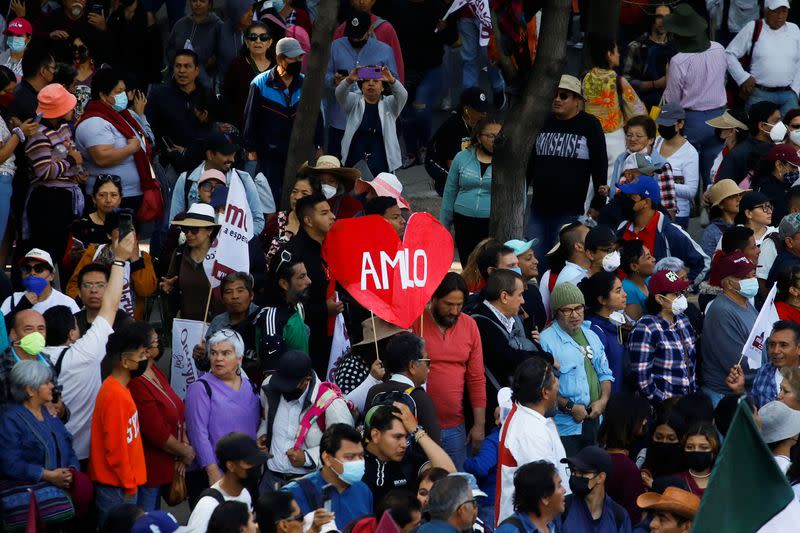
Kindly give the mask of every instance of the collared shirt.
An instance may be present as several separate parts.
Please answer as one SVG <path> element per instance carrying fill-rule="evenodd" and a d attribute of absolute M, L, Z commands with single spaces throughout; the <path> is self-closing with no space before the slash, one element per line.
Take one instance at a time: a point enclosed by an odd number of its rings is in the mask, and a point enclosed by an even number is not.
<path fill-rule="evenodd" d="M 411 387 L 416 387 L 412 380 L 406 376 L 401 374 L 392 374 L 389 380 L 401 383 L 407 385 Z"/>
<path fill-rule="evenodd" d="M 695 389 L 695 377 L 696 335 L 686 315 L 678 315 L 672 324 L 659 315 L 648 315 L 642 317 L 630 334 L 628 345 L 632 368 L 636 371 L 638 386 L 648 399 L 661 401 L 671 397 L 688 394 Z"/>
<path fill-rule="evenodd" d="M 515 321 L 513 317 L 510 318 L 505 316 L 502 312 L 492 305 L 488 300 L 484 300 L 483 304 L 484 303 L 492 312 L 498 319 L 508 332 L 511 333 L 513 329 Z"/>
<path fill-rule="evenodd" d="M 751 391 L 755 404 L 759 408 L 770 402 L 777 400 L 779 382 L 775 376 L 780 376 L 778 368 L 769 361 L 761 365 L 756 374 L 752 386 Z"/>
<path fill-rule="evenodd" d="M 570 261 L 566 261 L 563 269 L 559 273 L 555 285 L 567 282 L 572 283 L 576 285 L 585 278 L 587 277 L 588 273 L 587 269 Z"/>
<path fill-rule="evenodd" d="M 729 74 L 739 86 L 752 76 L 759 85 L 772 88 L 783 87 L 791 87 L 795 93 L 800 89 L 800 81 L 796 75 L 800 64 L 800 29 L 795 23 L 787 22 L 776 30 L 772 28 L 762 20 L 761 30 L 755 45 L 751 45 L 756 21 L 748 22 L 730 43 L 726 49 L 726 57 Z M 739 60 L 751 52 L 750 72 L 746 72 Z"/>
<path fill-rule="evenodd" d="M 667 84 L 663 97 L 664 102 L 677 103 L 686 110 L 697 111 L 706 111 L 722 107 L 726 104 L 725 77 L 727 66 L 724 49 L 719 43 L 712 41 L 708 50 L 698 53 L 679 53 L 671 58 L 667 80 Z"/>
<path fill-rule="evenodd" d="M 293 466 L 285 452 L 294 447 L 300 426 L 302 407 L 306 396 L 311 388 L 309 385 L 297 400 L 288 401 L 281 396 L 274 418 L 272 438 L 269 451 L 272 456 L 267 462 L 268 469 L 274 472 L 286 474 L 304 474 L 308 472 L 307 468 Z"/>
<path fill-rule="evenodd" d="M 641 240 L 646 247 L 653 253 L 654 253 L 655 242 L 658 231 L 658 227 L 660 218 L 662 216 L 660 212 L 656 212 L 649 222 L 638 232 L 635 231 L 633 222 L 629 223 L 626 227 L 622 237 L 623 240 Z"/>

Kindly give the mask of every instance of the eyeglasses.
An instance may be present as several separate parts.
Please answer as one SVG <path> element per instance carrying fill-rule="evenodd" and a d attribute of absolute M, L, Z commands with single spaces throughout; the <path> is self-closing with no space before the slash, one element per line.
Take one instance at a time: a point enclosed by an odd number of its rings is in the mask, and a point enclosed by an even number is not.
<path fill-rule="evenodd" d="M 760 205 L 754 206 L 753 210 L 754 209 L 759 209 L 766 213 L 771 212 L 773 212 L 773 208 L 774 209 L 772 204 L 762 204 Z"/>
<path fill-rule="evenodd" d="M 564 316 L 578 316 L 582 314 L 584 310 L 584 305 L 579 305 L 572 308 L 562 308 L 557 311 Z"/>
<path fill-rule="evenodd" d="M 475 507 L 477 507 L 477 499 L 475 498 L 471 498 L 473 499 L 467 500 L 465 501 L 458 506 L 459 508 L 464 505 L 470 504 L 474 506 Z"/>
<path fill-rule="evenodd" d="M 640 135 L 626 134 L 625 138 L 629 140 L 640 140 L 645 139 L 648 137 L 645 135 Z"/>
<path fill-rule="evenodd" d="M 251 33 L 247 35 L 247 39 L 252 42 L 255 42 L 259 40 L 262 42 L 266 42 L 270 40 L 271 40 L 271 36 L 269 34 L 265 33 Z"/>
<path fill-rule="evenodd" d="M 53 269 L 48 265 L 44 263 L 36 263 L 34 264 L 25 264 L 20 266 L 20 271 L 24 274 L 29 274 L 34 271 L 37 274 L 41 274 L 45 272 L 45 271 L 49 272 Z"/>
<path fill-rule="evenodd" d="M 484 137 L 490 140 L 494 140 L 499 136 L 496 134 L 487 134 L 481 133 L 480 136 Z"/>
<path fill-rule="evenodd" d="M 194 235 L 198 234 L 198 233 L 201 228 L 197 227 L 189 227 L 183 226 L 179 229 L 186 234 L 190 234 Z"/>
<path fill-rule="evenodd" d="M 121 177 L 117 175 L 105 174 L 97 175 L 96 180 L 99 182 L 104 183 L 109 181 L 115 184 L 121 184 Z"/>
<path fill-rule="evenodd" d="M 100 282 L 94 283 L 84 282 L 81 284 L 81 288 L 90 291 L 95 289 L 100 290 L 104 290 L 106 287 L 106 282 Z"/>
<path fill-rule="evenodd" d="M 552 376 L 556 379 L 560 378 L 560 370 L 554 366 L 553 366 L 546 362 L 546 366 L 543 375 L 542 380 L 539 387 L 539 390 L 543 389 L 547 380 L 548 374 L 552 370 Z"/>
<path fill-rule="evenodd" d="M 213 180 L 208 180 L 199 185 L 200 189 L 206 192 L 213 192 L 217 187 L 222 185 L 218 183 L 214 183 Z"/>
<path fill-rule="evenodd" d="M 430 367 L 431 361 L 431 359 L 429 358 L 421 358 L 416 361 L 416 362 L 421 364 L 423 363 Z"/>
<path fill-rule="evenodd" d="M 569 91 L 558 91 L 556 94 L 556 98 L 562 100 L 567 100 L 571 98 L 573 94 Z"/>
<path fill-rule="evenodd" d="M 292 516 L 278 519 L 275 523 L 277 524 L 278 522 L 283 521 L 297 522 L 301 522 L 305 519 L 304 518 L 301 514 L 297 516 Z"/>

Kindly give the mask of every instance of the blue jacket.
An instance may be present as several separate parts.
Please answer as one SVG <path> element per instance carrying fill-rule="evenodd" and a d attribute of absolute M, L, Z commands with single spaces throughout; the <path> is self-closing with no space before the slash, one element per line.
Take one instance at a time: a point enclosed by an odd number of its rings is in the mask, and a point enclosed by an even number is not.
<path fill-rule="evenodd" d="M 632 528 L 630 518 L 627 512 L 606 494 L 602 513 L 599 519 L 594 520 L 583 499 L 573 497 L 571 504 L 567 512 L 561 515 L 561 524 L 564 531 L 603 533 L 631 533 Z M 622 519 L 618 522 L 617 517 Z"/>
<path fill-rule="evenodd" d="M 525 533 L 558 533 L 562 531 L 559 518 L 557 518 L 548 524 L 548 531 L 541 531 L 535 526 L 526 513 L 515 512 L 515 514 L 505 520 L 495 529 L 495 533 L 520 533 L 520 529 L 515 524 L 511 523 L 510 519 L 515 518 L 519 521 L 523 528 Z"/>
<path fill-rule="evenodd" d="M 60 420 L 54 417 L 43 407 L 44 422 L 38 421 L 24 405 L 16 404 L 7 409 L 0 417 L 0 476 L 15 480 L 36 482 L 41 480 L 44 469 L 50 470 L 71 467 L 79 469 L 79 462 L 72 445 L 72 437 Z"/>
<path fill-rule="evenodd" d="M 626 346 L 620 342 L 619 331 L 619 327 L 607 319 L 595 314 L 590 314 L 586 317 L 591 324 L 591 329 L 600 339 L 604 347 L 609 366 L 614 377 L 614 381 L 612 387 L 612 393 L 617 393 L 622 391 L 624 373 L 628 366 L 626 363 L 627 359 Z"/>
<path fill-rule="evenodd" d="M 487 168 L 485 174 L 481 175 L 481 166 L 478 160 L 475 147 L 470 147 L 458 153 L 453 160 L 446 180 L 439 218 L 441 223 L 448 229 L 452 224 L 454 212 L 464 216 L 476 218 L 489 218 L 491 205 L 492 165 Z"/>
<path fill-rule="evenodd" d="M 710 258 L 703 252 L 701 247 L 680 227 L 668 221 L 667 216 L 660 212 L 655 216 L 659 216 L 658 229 L 654 249 L 650 251 L 657 261 L 666 257 L 677 257 L 685 262 L 689 277 L 696 286 L 705 278 L 710 266 Z M 618 225 L 617 234 L 621 239 L 630 224 L 627 220 Z"/>
<path fill-rule="evenodd" d="M 463 467 L 464 471 L 473 474 L 477 479 L 479 488 L 488 495 L 486 499 L 490 505 L 494 505 L 496 490 L 496 473 L 498 460 L 499 440 L 500 427 L 497 427 L 486 436 L 477 455 L 468 457 L 464 462 Z"/>
<path fill-rule="evenodd" d="M 584 354 L 577 342 L 559 326 L 558 322 L 554 322 L 541 333 L 541 343 L 543 350 L 552 354 L 560 363 L 560 378 L 559 395 L 576 403 L 588 406 L 590 402 L 590 393 L 587 375 L 584 366 Z M 599 337 L 590 329 L 591 323 L 585 322 L 581 327 L 593 353 L 592 364 L 600 382 L 615 380 L 609 367 L 604 347 Z M 560 436 L 580 435 L 582 431 L 582 424 L 577 422 L 569 415 L 558 413 L 554 419 Z"/>

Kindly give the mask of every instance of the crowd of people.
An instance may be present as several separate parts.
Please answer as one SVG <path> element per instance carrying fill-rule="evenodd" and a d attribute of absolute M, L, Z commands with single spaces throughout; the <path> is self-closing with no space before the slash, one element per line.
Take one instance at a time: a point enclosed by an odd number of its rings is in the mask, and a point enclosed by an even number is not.
<path fill-rule="evenodd" d="M 731 1 L 644 1 L 621 9 L 618 39 L 585 32 L 586 9 L 571 24 L 568 47 L 588 50 L 580 76 L 560 75 L 548 115 L 536 137 L 518 200 L 528 205 L 524 232 L 504 242 L 491 237 L 493 150 L 509 109 L 520 99 L 535 49 L 540 4 L 490 1 L 500 31 L 492 37 L 478 0 L 453 9 L 443 0 L 351 0 L 340 4 L 318 117 L 305 163 L 285 182 L 287 160 L 320 7 L 316 0 L 152 1 L 11 1 L 5 13 L 0 67 L 0 313 L 0 531 L 38 524 L 48 531 L 321 533 L 329 531 L 428 533 L 689 532 L 738 406 L 746 401 L 777 464 L 800 499 L 800 83 L 800 33 L 788 0 L 767 0 L 731 10 Z M 413 210 L 396 171 L 425 170 L 441 199 L 438 221 L 452 233 L 461 270 L 446 273 L 408 330 L 377 317 L 334 279 L 322 251 L 336 220 L 365 216 L 383 219 L 401 240 Z M 214 291 L 207 259 L 217 248 L 233 188 L 243 189 L 253 236 L 246 244 L 248 268 L 226 273 Z M 198 375 L 183 394 L 169 374 L 170 326 L 173 317 L 204 322 L 202 337 L 186 347 Z M 779 318 L 764 335 L 761 365 L 742 355 L 762 308 L 773 305 Z M 345 329 L 351 347 L 331 366 L 334 330 Z M 162 509 L 189 506 L 183 525 Z"/>

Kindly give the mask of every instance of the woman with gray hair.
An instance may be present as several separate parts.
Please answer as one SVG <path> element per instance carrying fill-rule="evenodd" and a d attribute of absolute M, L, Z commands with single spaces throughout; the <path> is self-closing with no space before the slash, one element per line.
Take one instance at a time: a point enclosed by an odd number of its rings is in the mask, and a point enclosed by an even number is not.
<path fill-rule="evenodd" d="M 223 476 L 215 454 L 216 443 L 222 437 L 232 432 L 242 432 L 256 440 L 261 410 L 257 389 L 247 378 L 241 367 L 244 351 L 244 341 L 238 332 L 225 328 L 212 335 L 207 344 L 211 370 L 188 387 L 185 401 L 186 411 L 185 416 L 189 440 L 197 455 L 195 463 L 198 468 L 188 472 L 186 477 L 190 507 L 194 506 L 203 490 L 217 483 Z"/>
<path fill-rule="evenodd" d="M 79 463 L 72 445 L 72 437 L 60 420 L 50 414 L 44 404 L 54 400 L 54 388 L 52 371 L 47 365 L 35 360 L 22 360 L 15 364 L 10 374 L 10 390 L 15 403 L 0 415 L 0 477 L 14 480 L 32 482 L 45 481 L 66 490 L 72 486 L 74 471 L 79 470 Z"/>
<path fill-rule="evenodd" d="M 678 274 L 679 277 L 684 278 L 688 276 L 685 264 L 680 258 L 672 256 L 668 257 L 665 257 L 656 262 L 654 270 L 656 272 L 663 270 L 668 270 Z"/>

